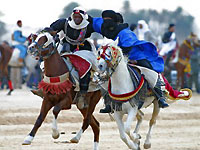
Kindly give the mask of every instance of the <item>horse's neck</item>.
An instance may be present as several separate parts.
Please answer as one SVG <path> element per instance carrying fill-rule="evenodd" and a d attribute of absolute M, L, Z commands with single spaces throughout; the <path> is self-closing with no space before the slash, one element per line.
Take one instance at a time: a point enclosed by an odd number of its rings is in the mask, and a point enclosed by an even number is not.
<path fill-rule="evenodd" d="M 187 58 L 189 54 L 190 49 L 184 44 L 183 43 L 179 49 L 179 58 Z"/>
<path fill-rule="evenodd" d="M 64 61 L 61 56 L 60 56 L 58 52 L 56 52 L 56 53 L 52 55 L 47 59 L 44 60 L 44 65 L 45 75 L 49 77 L 54 77 L 62 75 L 67 72 L 68 72 L 68 69 Z"/>
<path fill-rule="evenodd" d="M 130 75 L 129 71 L 128 70 L 127 65 L 124 60 L 123 58 L 117 67 L 111 78 L 111 92 L 114 94 L 123 94 L 128 93 L 134 90 L 134 89 Z"/>

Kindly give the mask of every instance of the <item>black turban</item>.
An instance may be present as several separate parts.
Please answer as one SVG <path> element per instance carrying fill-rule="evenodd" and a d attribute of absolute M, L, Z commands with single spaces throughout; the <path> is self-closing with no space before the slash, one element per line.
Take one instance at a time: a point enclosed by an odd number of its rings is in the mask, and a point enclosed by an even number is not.
<path fill-rule="evenodd" d="M 102 18 L 108 17 L 112 19 L 113 19 L 114 22 L 117 22 L 117 16 L 115 11 L 111 10 L 106 10 L 102 12 Z"/>
<path fill-rule="evenodd" d="M 123 23 L 124 22 L 123 17 L 120 13 L 116 13 L 117 19 L 117 23 Z"/>

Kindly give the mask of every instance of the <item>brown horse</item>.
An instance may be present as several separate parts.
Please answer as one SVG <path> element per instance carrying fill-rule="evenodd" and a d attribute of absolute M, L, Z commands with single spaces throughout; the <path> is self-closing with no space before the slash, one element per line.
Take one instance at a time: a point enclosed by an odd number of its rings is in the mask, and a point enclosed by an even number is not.
<path fill-rule="evenodd" d="M 200 43 L 198 41 L 197 36 L 196 36 L 192 34 L 190 37 L 183 41 L 184 42 L 180 45 L 178 53 L 178 60 L 175 64 L 175 67 L 177 71 L 177 88 L 184 88 L 184 82 L 185 84 L 184 76 L 185 72 L 190 72 L 190 57 L 195 49 L 196 47 L 200 46 Z"/>
<path fill-rule="evenodd" d="M 56 119 L 60 110 L 66 109 L 70 109 L 72 104 L 72 99 L 74 99 L 76 92 L 75 92 L 69 77 L 69 70 L 64 60 L 59 54 L 55 45 L 56 45 L 54 40 L 50 33 L 46 32 L 47 33 L 41 33 L 34 37 L 35 41 L 29 46 L 32 54 L 37 57 L 43 58 L 44 62 L 44 78 L 40 85 L 44 85 L 42 90 L 44 96 L 42 104 L 40 113 L 35 123 L 33 128 L 29 134 L 24 140 L 23 145 L 30 145 L 38 129 L 41 125 L 45 118 L 49 110 L 54 106 L 53 113 L 55 117 L 53 123 L 53 131 L 55 131 L 53 137 L 58 139 L 59 134 L 57 131 Z M 101 97 L 100 89 L 96 91 L 87 93 L 88 99 L 89 99 L 87 108 L 79 109 L 83 116 L 84 117 L 82 127 L 75 137 L 70 141 L 77 144 L 80 139 L 82 133 L 87 129 L 89 125 L 91 126 L 94 134 L 94 150 L 98 149 L 99 135 L 100 130 L 99 126 L 99 122 L 97 121 L 93 115 L 93 112 L 97 103 L 98 103 Z M 53 82 L 46 83 L 51 80 Z M 59 80 L 62 82 L 55 82 Z"/>
<path fill-rule="evenodd" d="M 0 62 L 0 87 L 2 82 L 4 76 L 5 78 L 6 76 L 7 82 L 8 80 L 9 92 L 8 91 L 7 95 L 11 95 L 12 90 L 13 92 L 12 80 L 11 82 L 10 77 L 8 71 L 8 64 L 11 58 L 13 52 L 13 48 L 9 46 L 10 45 L 6 42 L 3 42 L 0 46 L 0 51 L 1 55 Z"/>

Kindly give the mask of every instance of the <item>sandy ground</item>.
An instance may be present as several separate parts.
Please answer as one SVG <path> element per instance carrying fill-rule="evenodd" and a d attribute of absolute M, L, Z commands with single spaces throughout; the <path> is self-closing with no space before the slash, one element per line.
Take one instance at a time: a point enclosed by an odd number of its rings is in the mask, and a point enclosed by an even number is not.
<path fill-rule="evenodd" d="M 74 105 L 71 110 L 62 111 L 58 119 L 58 124 L 59 130 L 66 133 L 62 134 L 59 139 L 55 140 L 51 138 L 51 128 L 52 112 L 50 111 L 44 122 L 38 131 L 32 144 L 33 145 L 25 146 L 21 145 L 25 137 L 30 131 L 39 113 L 42 100 L 38 97 L 32 95 L 28 89 L 24 89 L 20 90 L 15 90 L 11 96 L 6 95 L 7 91 L 0 91 L 0 150 L 93 150 L 93 134 L 90 126 L 83 135 L 79 143 L 75 144 L 67 143 L 74 135 L 72 132 L 80 130 L 82 118 Z M 168 108 L 161 110 L 157 123 L 152 133 L 152 150 L 200 150 L 200 95 L 194 94 L 190 101 L 179 101 L 173 104 Z M 99 114 L 99 109 L 103 107 L 103 101 L 101 100 L 97 106 L 94 115 L 100 123 L 101 127 L 100 142 L 99 146 L 100 150 L 128 150 L 127 146 L 120 139 L 116 123 L 111 121 L 109 116 L 104 114 Z M 151 116 L 152 108 L 151 106 L 148 108 L 143 110 L 145 117 L 141 127 L 140 133 L 142 137 L 141 142 L 141 149 L 143 149 L 143 145 L 148 128 L 148 122 Z M 133 124 L 133 130 L 135 125 L 135 120 Z"/>

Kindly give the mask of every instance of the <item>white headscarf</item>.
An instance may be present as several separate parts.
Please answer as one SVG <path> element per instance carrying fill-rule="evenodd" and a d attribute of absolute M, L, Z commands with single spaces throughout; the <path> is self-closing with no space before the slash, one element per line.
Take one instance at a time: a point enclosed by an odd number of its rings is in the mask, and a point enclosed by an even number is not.
<path fill-rule="evenodd" d="M 88 16 L 84 8 L 80 7 L 75 7 L 73 10 L 72 14 L 71 15 L 71 19 L 73 20 L 71 20 L 68 22 L 70 26 L 71 27 L 75 29 L 79 29 L 77 30 L 82 29 L 86 27 L 88 27 L 86 26 L 90 23 L 87 21 L 88 17 Z M 74 11 L 79 12 L 83 19 L 81 23 L 78 25 L 76 25 L 73 19 L 73 18 Z M 84 13 L 84 14 L 81 12 L 79 11 L 83 11 Z"/>
<path fill-rule="evenodd" d="M 144 36 L 146 32 L 150 30 L 148 24 L 143 20 L 139 20 L 138 22 L 138 26 L 140 23 L 142 25 L 142 29 L 139 28 L 139 26 L 137 27 L 138 37 L 139 40 L 145 40 L 145 36 Z"/>

